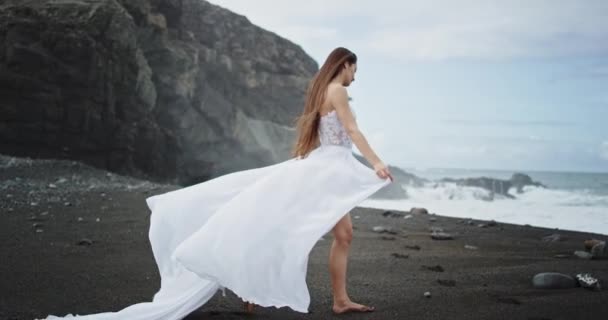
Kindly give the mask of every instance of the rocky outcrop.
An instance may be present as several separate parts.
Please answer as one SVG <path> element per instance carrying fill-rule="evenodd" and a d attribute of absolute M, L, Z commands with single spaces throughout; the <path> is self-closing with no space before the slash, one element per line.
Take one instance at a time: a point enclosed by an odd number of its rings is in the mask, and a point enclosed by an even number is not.
<path fill-rule="evenodd" d="M 525 174 L 521 173 L 514 173 L 510 179 L 511 186 L 515 187 L 517 193 L 523 193 L 523 188 L 526 186 L 530 186 L 546 188 L 546 186 L 539 182 L 533 181 L 531 177 Z"/>
<path fill-rule="evenodd" d="M 228 172 L 270 164 L 288 158 L 290 145 L 294 139 L 293 121 L 302 107 L 307 83 L 319 66 L 297 45 L 250 23 L 247 18 L 201 0 L 5 0 L 0 3 L 0 146 L 2 153 L 25 156 L 75 159 L 103 168 L 151 179 L 186 184 L 211 178 Z"/>
<path fill-rule="evenodd" d="M 458 179 L 448 178 L 444 178 L 439 181 L 444 182 L 451 182 L 459 185 L 477 187 L 490 191 L 489 198 L 483 200 L 493 200 L 495 194 L 496 194 L 513 199 L 516 197 L 509 193 L 510 188 L 514 187 L 518 193 L 522 193 L 525 186 L 546 187 L 542 183 L 533 181 L 531 177 L 522 173 L 514 173 L 510 179 L 508 180 L 486 177 L 464 178 Z"/>
<path fill-rule="evenodd" d="M 388 165 L 389 170 L 395 180 L 394 182 L 381 189 L 372 196 L 372 198 L 397 200 L 400 199 L 408 199 L 407 191 L 404 185 L 415 187 L 421 187 L 430 181 L 405 171 L 400 168 L 394 166 Z M 357 160 L 371 169 L 372 168 L 365 158 L 357 154 L 353 154 Z"/>

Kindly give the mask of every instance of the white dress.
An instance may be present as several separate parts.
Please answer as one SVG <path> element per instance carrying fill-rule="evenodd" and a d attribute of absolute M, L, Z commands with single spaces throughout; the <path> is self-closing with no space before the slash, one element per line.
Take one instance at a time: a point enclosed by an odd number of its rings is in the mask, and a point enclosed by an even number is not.
<path fill-rule="evenodd" d="M 337 222 L 354 207 L 390 182 L 390 178 L 382 179 L 375 172 L 358 161 L 352 153 L 352 142 L 340 123 L 335 110 L 321 117 L 319 129 L 320 145 L 305 158 L 296 157 L 273 165 L 230 173 L 201 183 L 147 198 L 146 202 L 151 211 L 149 237 L 161 278 L 160 290 L 154 295 L 152 301 L 135 304 L 118 311 L 76 316 L 69 314 L 64 317 L 94 320 L 180 320 L 203 305 L 221 289 L 227 288 L 244 300 L 263 306 L 288 307 L 302 313 L 308 312 L 310 300 L 306 277 L 309 253 L 317 241 L 334 227 Z M 45 319 L 60 319 L 51 315 Z"/>

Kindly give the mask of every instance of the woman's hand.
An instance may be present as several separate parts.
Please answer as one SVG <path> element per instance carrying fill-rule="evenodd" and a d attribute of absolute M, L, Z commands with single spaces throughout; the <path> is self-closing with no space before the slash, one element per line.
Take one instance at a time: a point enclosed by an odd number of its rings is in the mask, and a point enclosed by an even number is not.
<path fill-rule="evenodd" d="M 390 172 L 388 168 L 382 161 L 379 162 L 373 165 L 373 168 L 376 173 L 379 177 L 383 179 L 390 178 L 392 183 L 394 179 Z"/>

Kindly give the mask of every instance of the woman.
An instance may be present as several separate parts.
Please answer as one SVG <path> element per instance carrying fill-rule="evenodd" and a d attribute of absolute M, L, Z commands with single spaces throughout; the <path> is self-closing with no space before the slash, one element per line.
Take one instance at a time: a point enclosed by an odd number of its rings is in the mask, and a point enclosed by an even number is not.
<path fill-rule="evenodd" d="M 375 308 L 352 302 L 346 291 L 347 257 L 352 236 L 352 226 L 349 211 L 366 198 L 391 182 L 393 178 L 385 164 L 378 158 L 357 126 L 345 87 L 352 83 L 357 67 L 357 56 L 345 48 L 335 48 L 310 83 L 303 112 L 296 122 L 298 136 L 291 159 L 273 165 L 230 173 L 198 184 L 147 198 L 146 202 L 151 211 L 149 237 L 161 278 L 161 288 L 153 297 L 152 301 L 133 305 L 116 312 L 109 312 L 77 317 L 92 320 L 179 320 L 204 304 L 220 289 L 228 288 L 245 301 L 245 308 L 250 312 L 254 305 L 279 307 L 287 306 L 296 311 L 307 313 L 310 301 L 308 289 L 305 281 L 309 254 L 313 246 L 325 233 L 332 231 L 334 238 L 330 252 L 330 270 L 334 299 L 332 311 L 336 313 L 373 311 Z M 373 171 L 360 163 L 352 154 L 353 142 L 373 167 Z M 46 319 L 58 319 L 54 315 Z"/>
<path fill-rule="evenodd" d="M 301 156 L 308 154 L 317 145 L 319 121 L 328 129 L 321 131 L 321 145 L 344 145 L 350 149 L 353 141 L 368 162 L 372 164 L 375 171 L 381 178 L 392 177 L 388 169 L 371 148 L 363 135 L 358 128 L 348 103 L 348 97 L 346 89 L 355 79 L 355 74 L 357 70 L 357 56 L 345 48 L 340 47 L 333 50 L 312 82 L 308 92 L 304 112 L 298 120 L 298 139 L 294 155 Z M 347 212 L 332 229 L 334 239 L 330 251 L 329 267 L 331 275 L 334 302 L 333 313 L 343 313 L 349 311 L 373 311 L 374 308 L 352 302 L 346 291 L 346 279 L 347 257 L 352 237 L 352 225 L 350 216 Z"/>

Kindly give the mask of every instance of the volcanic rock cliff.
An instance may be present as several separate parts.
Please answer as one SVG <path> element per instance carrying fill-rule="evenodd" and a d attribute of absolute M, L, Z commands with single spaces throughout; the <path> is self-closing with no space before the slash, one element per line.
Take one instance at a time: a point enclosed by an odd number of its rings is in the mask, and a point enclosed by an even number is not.
<path fill-rule="evenodd" d="M 302 108 L 306 85 L 319 66 L 299 46 L 273 33 L 253 25 L 247 18 L 202 0 L 3 0 L 0 5 L 0 152 L 13 155 L 73 159 L 114 171 L 169 182 L 185 184 L 208 179 L 228 172 L 270 164 L 287 158 L 294 138 L 293 121 Z"/>

